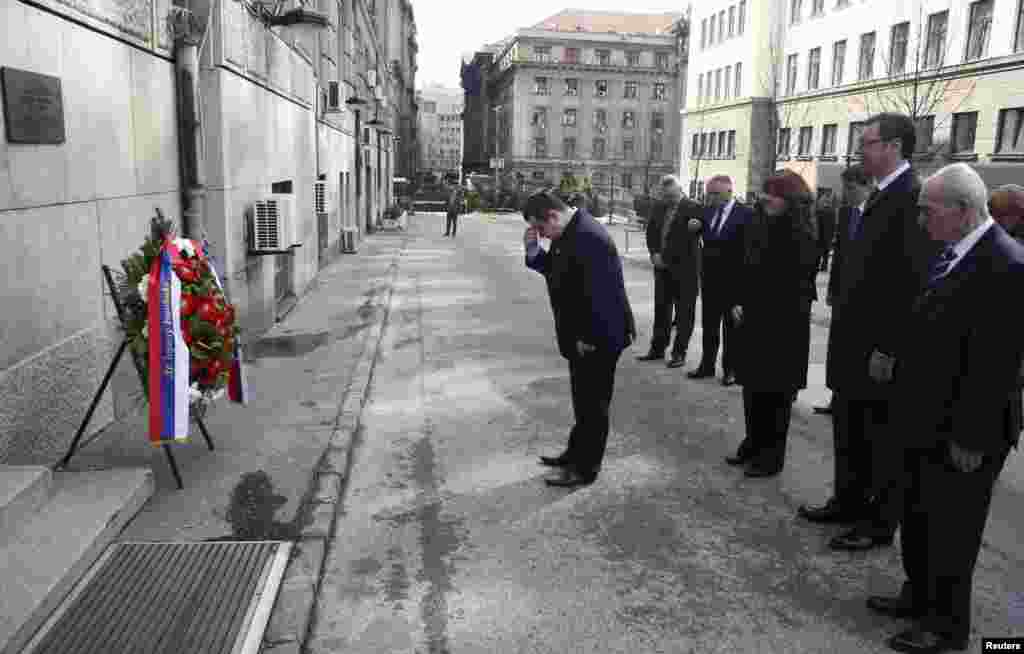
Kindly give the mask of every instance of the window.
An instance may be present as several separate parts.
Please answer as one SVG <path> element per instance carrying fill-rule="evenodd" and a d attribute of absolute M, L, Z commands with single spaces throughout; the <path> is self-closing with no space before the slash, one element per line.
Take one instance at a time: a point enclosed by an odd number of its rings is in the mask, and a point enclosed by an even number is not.
<path fill-rule="evenodd" d="M 651 115 L 651 128 L 654 130 L 664 130 L 664 113 L 660 112 L 653 112 Z"/>
<path fill-rule="evenodd" d="M 699 74 L 698 80 L 697 91 L 697 103 L 699 106 L 702 102 L 703 98 L 704 78 L 703 74 Z"/>
<path fill-rule="evenodd" d="M 966 61 L 972 61 L 986 57 L 991 27 L 993 4 L 993 0 L 978 0 L 970 5 L 970 18 L 967 45 Z"/>
<path fill-rule="evenodd" d="M 708 143 L 707 156 L 710 158 L 716 158 L 716 150 L 717 132 L 710 132 L 708 135 Z"/>
<path fill-rule="evenodd" d="M 929 116 L 922 116 L 917 118 L 915 128 L 916 136 L 915 153 L 931 153 L 933 145 L 934 129 L 934 115 Z"/>
<path fill-rule="evenodd" d="M 634 158 L 635 150 L 635 146 L 633 138 L 623 138 L 623 155 L 625 159 L 630 159 Z"/>
<path fill-rule="evenodd" d="M 621 173 L 621 186 L 625 189 L 631 189 L 633 184 L 632 183 L 632 173 Z"/>
<path fill-rule="evenodd" d="M 849 128 L 849 133 L 847 151 L 848 155 L 852 158 L 860 158 L 862 154 L 862 149 L 861 138 L 865 126 L 863 122 L 851 122 Z"/>
<path fill-rule="evenodd" d="M 725 11 L 724 9 L 719 12 L 718 18 L 719 19 L 718 42 L 723 42 L 725 35 Z"/>
<path fill-rule="evenodd" d="M 728 100 L 730 96 L 731 84 L 731 79 L 732 65 L 725 67 L 724 80 L 724 99 Z"/>
<path fill-rule="evenodd" d="M 549 95 L 548 81 L 548 77 L 536 77 L 535 79 L 534 94 L 539 95 Z"/>
<path fill-rule="evenodd" d="M 941 66 L 944 60 L 948 18 L 948 10 L 931 14 L 928 18 L 928 22 L 924 62 L 926 68 L 933 68 Z"/>
<path fill-rule="evenodd" d="M 951 149 L 953 154 L 966 154 L 975 152 L 975 145 L 977 121 L 977 112 L 953 113 L 951 143 Z"/>
<path fill-rule="evenodd" d="M 596 53 L 596 61 L 598 65 L 603 65 L 605 66 L 610 65 L 611 55 L 609 50 L 605 49 L 597 49 L 595 55 Z"/>
<path fill-rule="evenodd" d="M 734 97 L 737 98 L 741 96 L 741 76 L 742 66 L 741 62 L 737 62 L 735 66 L 735 82 Z"/>
<path fill-rule="evenodd" d="M 633 111 L 627 111 L 629 110 L 623 112 L 622 127 L 626 129 L 633 129 L 635 126 L 635 115 Z"/>
<path fill-rule="evenodd" d="M 875 32 L 861 34 L 860 41 L 860 53 L 858 67 L 858 80 L 867 80 L 872 78 L 873 74 L 873 68 L 875 41 Z"/>
<path fill-rule="evenodd" d="M 563 138 L 563 159 L 576 159 L 576 139 L 571 137 Z"/>
<path fill-rule="evenodd" d="M 606 97 L 608 93 L 608 84 L 607 80 L 595 80 L 595 96 L 600 97 Z"/>
<path fill-rule="evenodd" d="M 1024 0 L 1018 0 L 1014 49 L 1016 51 L 1024 50 Z"/>
<path fill-rule="evenodd" d="M 715 88 L 714 86 L 715 93 L 714 97 L 716 102 L 720 101 L 721 94 L 721 81 L 722 69 L 717 69 L 715 72 Z"/>
<path fill-rule="evenodd" d="M 777 156 L 780 158 L 788 158 L 790 151 L 791 128 L 782 128 L 778 130 L 777 151 Z"/>
<path fill-rule="evenodd" d="M 787 67 L 785 92 L 787 96 L 795 93 L 797 79 L 798 65 L 798 54 L 792 54 L 787 57 Z"/>
<path fill-rule="evenodd" d="M 568 48 L 564 48 L 564 52 L 563 63 L 578 63 L 579 59 L 579 48 L 570 48 L 566 47 Z"/>
<path fill-rule="evenodd" d="M 812 157 L 813 126 L 805 126 L 800 128 L 799 132 L 798 149 L 798 155 L 801 157 Z"/>
<path fill-rule="evenodd" d="M 534 107 L 531 118 L 531 125 L 541 128 L 547 128 L 547 107 Z"/>
<path fill-rule="evenodd" d="M 746 0 L 741 0 L 738 6 L 737 29 L 737 35 L 742 35 L 744 31 L 746 12 Z"/>
<path fill-rule="evenodd" d="M 842 84 L 844 63 L 845 58 L 846 44 L 845 40 L 834 42 L 833 51 L 832 76 L 832 86 L 838 86 Z"/>
<path fill-rule="evenodd" d="M 565 95 L 570 96 L 577 96 L 579 89 L 579 80 L 575 78 L 567 78 L 565 81 Z"/>
<path fill-rule="evenodd" d="M 640 66 L 640 52 L 627 52 L 626 55 L 627 61 L 627 65 L 632 66 Z"/>
<path fill-rule="evenodd" d="M 534 138 L 534 156 L 537 158 L 547 158 L 547 147 L 546 138 L 542 137 Z"/>
<path fill-rule="evenodd" d="M 713 74 L 709 71 L 706 78 L 706 85 L 705 98 L 707 102 L 711 102 L 713 95 Z"/>
<path fill-rule="evenodd" d="M 807 90 L 815 90 L 819 88 L 820 74 L 820 70 L 821 48 L 819 47 L 811 50 L 809 54 L 808 64 Z"/>
<path fill-rule="evenodd" d="M 706 19 L 702 19 L 701 26 L 701 49 L 705 49 L 708 44 L 707 35 L 708 19 L 704 18 Z"/>
<path fill-rule="evenodd" d="M 707 154 L 707 134 L 703 132 L 700 136 L 700 155 L 703 156 Z"/>
<path fill-rule="evenodd" d="M 791 0 L 790 7 L 790 24 L 795 24 L 800 22 L 801 15 L 802 11 L 802 0 Z"/>
<path fill-rule="evenodd" d="M 606 143 L 604 138 L 595 138 L 593 141 L 593 158 L 598 159 L 604 159 L 606 150 Z"/>
<path fill-rule="evenodd" d="M 735 158 L 736 153 L 735 152 L 736 134 L 736 130 L 730 130 L 727 135 L 727 156 L 730 158 Z"/>
<path fill-rule="evenodd" d="M 1005 154 L 1024 155 L 1024 108 L 1002 109 L 999 114 L 999 129 L 997 136 L 996 154 Z"/>
<path fill-rule="evenodd" d="M 834 157 L 836 153 L 836 148 L 837 124 L 828 124 L 823 126 L 822 135 L 822 140 L 821 155 L 825 157 Z"/>
<path fill-rule="evenodd" d="M 577 127 L 577 110 L 574 108 L 568 108 L 563 111 L 562 125 L 569 127 Z"/>
<path fill-rule="evenodd" d="M 837 8 L 841 8 L 849 6 L 850 2 L 850 0 L 836 0 L 836 6 Z"/>
<path fill-rule="evenodd" d="M 713 14 L 709 20 L 709 33 L 708 44 L 709 46 L 713 45 L 716 31 L 716 15 Z"/>
<path fill-rule="evenodd" d="M 691 156 L 694 158 L 698 157 L 700 153 L 700 135 L 694 134 L 692 137 L 692 151 Z"/>
<path fill-rule="evenodd" d="M 624 98 L 631 99 L 637 99 L 638 83 L 634 81 L 627 81 L 624 85 Z"/>
<path fill-rule="evenodd" d="M 595 128 L 602 132 L 607 129 L 607 115 L 606 110 L 602 109 L 596 109 L 594 116 L 594 124 Z"/>
<path fill-rule="evenodd" d="M 812 0 L 812 6 L 811 15 L 812 17 L 819 16 L 823 15 L 824 11 L 824 0 Z"/>
<path fill-rule="evenodd" d="M 657 53 L 655 56 L 655 65 L 658 69 L 667 70 L 669 67 L 669 55 L 666 53 Z"/>
<path fill-rule="evenodd" d="M 906 68 L 907 48 L 909 33 L 909 22 L 903 22 L 892 27 L 890 43 L 889 75 L 898 75 L 903 73 Z"/>
<path fill-rule="evenodd" d="M 551 46 L 534 46 L 533 50 L 534 54 L 534 60 L 542 62 L 547 62 L 551 60 Z"/>
<path fill-rule="evenodd" d="M 735 34 L 735 17 L 736 19 L 735 11 L 736 7 L 734 5 L 729 7 L 728 13 L 729 19 L 728 31 L 727 33 L 729 38 L 732 38 Z"/>
<path fill-rule="evenodd" d="M 721 131 L 718 135 L 718 142 L 717 157 L 721 159 L 726 157 L 727 148 L 727 144 L 726 140 L 727 136 L 727 132 Z"/>
<path fill-rule="evenodd" d="M 654 100 L 665 100 L 666 94 L 666 88 L 665 83 L 657 82 L 653 84 L 653 94 L 652 96 Z"/>

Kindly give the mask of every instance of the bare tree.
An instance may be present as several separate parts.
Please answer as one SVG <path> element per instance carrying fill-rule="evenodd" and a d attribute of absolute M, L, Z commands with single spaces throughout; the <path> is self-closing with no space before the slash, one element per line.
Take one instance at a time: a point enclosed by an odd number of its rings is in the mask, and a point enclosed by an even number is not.
<path fill-rule="evenodd" d="M 951 69 L 956 66 L 949 54 L 953 35 L 948 34 L 948 12 L 939 12 L 926 17 L 922 7 L 912 36 L 909 23 L 894 26 L 890 32 L 889 46 L 887 52 L 875 52 L 874 57 L 881 62 L 884 75 L 860 96 L 859 100 L 866 113 L 893 112 L 908 115 L 919 128 L 918 145 L 919 155 L 930 156 L 940 153 L 948 147 L 948 142 L 931 142 L 933 132 L 947 123 L 974 91 L 975 81 L 969 78 L 958 78 L 951 75 Z M 987 39 L 987 24 L 981 38 Z"/>
<path fill-rule="evenodd" d="M 763 160 L 761 173 L 765 178 L 775 172 L 781 160 L 788 160 L 792 157 L 793 142 L 798 136 L 800 127 L 809 124 L 812 103 L 803 101 L 796 97 L 796 89 L 799 83 L 799 69 L 791 72 L 788 67 L 788 58 L 784 57 L 784 32 L 781 22 L 778 18 L 773 26 L 768 45 L 769 64 L 761 75 L 762 96 L 768 101 L 765 110 L 766 127 L 762 141 L 767 151 Z M 799 162 L 790 165 L 798 173 L 803 173 L 802 167 L 811 166 L 810 162 L 803 163 Z"/>

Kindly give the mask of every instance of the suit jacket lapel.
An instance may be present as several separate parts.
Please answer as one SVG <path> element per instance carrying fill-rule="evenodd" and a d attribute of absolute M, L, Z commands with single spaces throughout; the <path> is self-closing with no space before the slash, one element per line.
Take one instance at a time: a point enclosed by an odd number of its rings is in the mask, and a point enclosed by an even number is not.
<path fill-rule="evenodd" d="M 913 169 L 909 168 L 889 184 L 886 188 L 875 194 L 873 198 L 869 198 L 869 202 L 865 206 L 864 210 L 862 214 L 862 219 L 869 214 L 871 209 L 875 206 L 892 191 L 898 189 L 902 190 L 906 186 L 908 181 L 913 173 Z"/>

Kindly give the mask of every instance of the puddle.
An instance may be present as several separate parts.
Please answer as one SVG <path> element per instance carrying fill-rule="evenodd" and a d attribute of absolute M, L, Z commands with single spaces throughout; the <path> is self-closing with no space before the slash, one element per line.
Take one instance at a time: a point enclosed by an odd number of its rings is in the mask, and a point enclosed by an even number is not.
<path fill-rule="evenodd" d="M 243 474 L 229 496 L 226 518 L 232 529 L 230 540 L 249 541 L 274 540 L 296 540 L 301 529 L 302 518 L 297 515 L 295 520 L 287 523 L 276 520 L 275 515 L 287 502 L 287 498 L 277 493 L 271 478 L 265 471 L 261 470 Z M 223 537 L 209 540 L 225 540 Z"/>
<path fill-rule="evenodd" d="M 248 346 L 246 352 L 251 359 L 282 357 L 294 357 L 303 356 L 328 343 L 330 339 L 330 332 L 325 331 L 306 334 L 283 335 L 263 338 Z"/>

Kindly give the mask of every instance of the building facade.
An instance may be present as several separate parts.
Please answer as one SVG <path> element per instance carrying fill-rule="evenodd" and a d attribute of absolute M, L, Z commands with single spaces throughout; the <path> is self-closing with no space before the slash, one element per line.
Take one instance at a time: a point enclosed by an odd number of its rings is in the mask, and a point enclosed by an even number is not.
<path fill-rule="evenodd" d="M 457 89 L 451 89 L 438 85 L 424 87 L 418 94 L 420 151 L 419 156 L 419 167 L 421 171 L 429 171 L 443 175 L 451 173 L 458 175 L 461 169 L 463 153 L 463 93 Z"/>
<path fill-rule="evenodd" d="M 631 208 L 634 196 L 644 193 L 661 176 L 678 169 L 679 127 L 677 116 L 685 96 L 686 19 L 680 14 L 642 15 L 566 10 L 509 38 L 485 70 L 483 94 L 486 99 L 486 112 L 474 106 L 476 115 L 466 131 L 484 129 L 484 134 L 466 134 L 474 152 L 481 143 L 490 156 L 504 159 L 503 178 L 521 186 L 557 185 L 567 177 L 592 188 L 603 201 Z M 467 107 L 480 100 L 467 99 Z"/>
<path fill-rule="evenodd" d="M 1024 19 L 1021 0 L 868 1 L 778 0 L 753 11 L 745 2 L 706 5 L 694 19 L 690 80 L 694 90 L 683 116 L 684 139 L 688 140 L 682 171 L 698 194 L 710 175 L 730 173 L 741 195 L 757 191 L 764 176 L 777 168 L 789 168 L 804 176 L 812 189 L 838 191 L 841 169 L 859 160 L 859 132 L 868 116 L 883 110 L 909 114 L 919 126 L 914 166 L 924 174 L 952 161 L 970 161 L 990 185 L 1019 181 L 1024 172 Z"/>
<path fill-rule="evenodd" d="M 209 244 L 231 301 L 237 305 L 245 341 L 254 340 L 281 318 L 339 250 L 343 232 L 365 233 L 390 203 L 390 181 L 395 163 L 392 135 L 402 119 L 415 126 L 414 103 L 415 25 L 408 0 L 351 1 L 323 0 L 303 8 L 317 11 L 327 24 L 313 29 L 274 25 L 273 6 L 226 0 L 191 0 L 188 12 L 163 0 L 125 0 L 114 5 L 48 0 L 27 2 L 0 2 L 0 66 L 58 79 L 63 113 L 63 143 L 16 142 L 0 127 L 0 214 L 5 252 L 5 315 L 19 316 L 0 327 L 0 463 L 53 463 L 68 445 L 121 339 L 113 306 L 105 294 L 100 265 L 115 268 L 143 243 L 156 208 Z M 285 254 L 256 255 L 248 249 L 248 227 L 255 202 L 280 193 L 289 198 L 285 219 L 287 242 L 297 244 Z M 138 408 L 139 380 L 126 357 L 90 423 L 94 431 Z M 181 138 L 183 106 L 192 109 L 199 127 L 194 148 Z M 180 69 L 189 46 L 196 57 L 190 84 Z M 325 206 L 313 205 L 318 180 L 324 184 Z M 400 34 L 402 46 L 389 51 L 384 36 Z M 278 17 L 301 4 L 289 1 L 278 6 Z"/>

